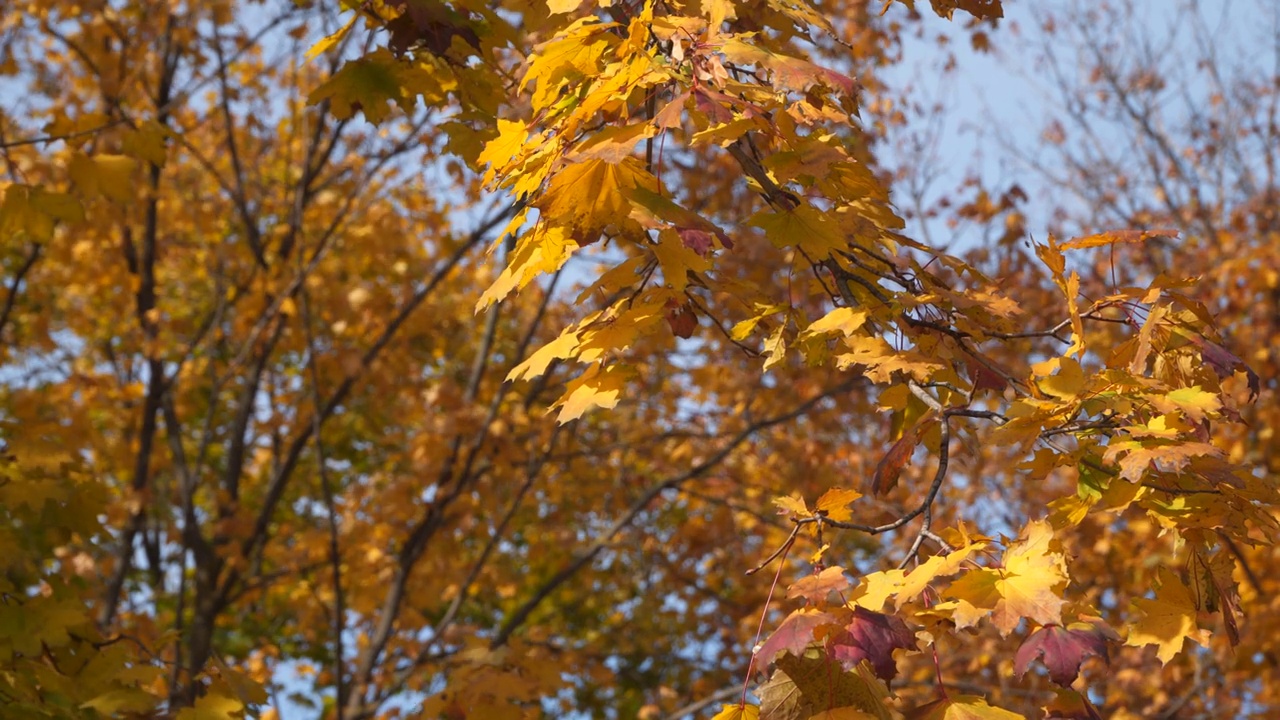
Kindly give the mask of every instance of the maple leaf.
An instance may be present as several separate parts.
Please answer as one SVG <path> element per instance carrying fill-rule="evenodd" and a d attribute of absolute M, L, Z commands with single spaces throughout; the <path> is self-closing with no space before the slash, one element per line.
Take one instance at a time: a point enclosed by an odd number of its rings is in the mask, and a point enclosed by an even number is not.
<path fill-rule="evenodd" d="M 901 609 L 902 605 L 918 597 L 936 580 L 941 577 L 948 577 L 960 572 L 964 564 L 972 554 L 985 548 L 986 543 L 976 542 L 959 547 L 947 554 L 934 555 L 914 568 L 904 577 L 900 579 L 894 592 L 895 602 L 895 610 Z"/>
<path fill-rule="evenodd" d="M 855 671 L 845 671 L 839 663 L 826 657 L 784 655 L 778 659 L 777 668 L 768 681 L 755 692 L 761 700 L 761 720 L 808 720 L 819 713 L 849 707 L 879 720 L 887 720 L 893 715 L 886 703 L 887 692 L 883 685 L 860 667 Z"/>
<path fill-rule="evenodd" d="M 600 59 L 615 41 L 607 31 L 615 25 L 611 23 L 601 23 L 594 15 L 580 19 L 558 33 L 550 40 L 534 48 L 526 73 L 521 83 L 521 87 L 536 86 L 532 97 L 533 107 L 537 110 L 547 109 L 557 98 L 561 86 L 566 83 L 583 79 L 597 73 Z"/>
<path fill-rule="evenodd" d="M 876 675 L 887 682 L 892 680 L 897 674 L 897 666 L 892 654 L 895 649 L 916 649 L 916 637 L 900 618 L 873 611 L 855 605 L 852 618 L 841 631 L 829 637 L 827 644 L 830 655 L 841 662 L 847 669 L 851 669 L 864 660 L 868 661 L 874 669 Z"/>
<path fill-rule="evenodd" d="M 1189 639 L 1203 646 L 1208 646 L 1209 632 L 1198 628 L 1196 621 L 1197 608 L 1187 587 L 1168 569 L 1160 567 L 1158 573 L 1158 584 L 1154 598 L 1136 598 L 1131 603 L 1143 614 L 1140 619 L 1129 625 L 1125 645 L 1139 647 L 1157 645 L 1157 657 L 1165 665 L 1181 651 L 1185 640 Z"/>
<path fill-rule="evenodd" d="M 1222 450 L 1208 443 L 1198 442 L 1171 442 L 1149 439 L 1140 441 L 1116 439 L 1109 443 L 1103 456 L 1103 461 L 1110 462 L 1119 458 L 1120 477 L 1131 482 L 1139 482 L 1154 463 L 1172 472 L 1178 472 L 1187 466 L 1193 459 L 1205 457 L 1212 458 L 1223 456 Z"/>
<path fill-rule="evenodd" d="M 757 720 L 760 716 L 760 709 L 758 706 L 739 704 L 723 704 L 720 712 L 711 718 L 711 720 Z"/>
<path fill-rule="evenodd" d="M 1175 229 L 1158 229 L 1156 230 L 1128 230 L 1110 231 L 1082 237 L 1075 238 L 1060 245 L 1061 250 L 1093 248 L 1121 243 L 1129 244 L 1143 242 L 1153 239 L 1176 239 L 1180 233 Z"/>
<path fill-rule="evenodd" d="M 1150 394 L 1146 396 L 1155 408 L 1163 413 L 1169 413 L 1176 409 L 1181 411 L 1190 422 L 1200 423 L 1209 415 L 1215 414 L 1222 409 L 1222 402 L 1217 394 L 1203 390 L 1200 385 L 1191 387 L 1179 388 L 1162 395 Z"/>
<path fill-rule="evenodd" d="M 906 720 L 1025 720 L 1023 715 L 989 705 L 984 698 L 965 695 L 956 695 L 934 701 L 905 713 Z"/>
<path fill-rule="evenodd" d="M 243 703 L 236 699 L 211 693 L 197 699 L 193 707 L 180 709 L 176 716 L 177 720 L 238 720 L 244 708 Z"/>
<path fill-rule="evenodd" d="M 1078 622 L 1065 627 L 1057 625 L 1046 625 L 1033 632 L 1023 641 L 1015 655 L 1015 673 L 1021 678 L 1034 660 L 1040 659 L 1048 669 L 1051 680 L 1064 687 L 1070 686 L 1079 674 L 1080 666 L 1087 657 L 1100 656 L 1104 661 L 1108 659 L 1107 637 L 1101 628 L 1090 623 Z"/>
<path fill-rule="evenodd" d="M 801 338 L 828 334 L 838 332 L 845 336 L 849 336 L 862 327 L 868 316 L 867 310 L 856 310 L 846 307 L 841 307 L 833 310 L 820 319 L 813 322 L 800 334 Z"/>
<path fill-rule="evenodd" d="M 756 667 L 765 668 L 780 653 L 785 651 L 797 656 L 802 655 L 806 647 L 814 641 L 814 630 L 821 625 L 828 625 L 836 623 L 836 616 L 826 612 L 803 610 L 796 610 L 784 619 L 765 642 L 761 644 L 754 653 Z"/>
<path fill-rule="evenodd" d="M 780 323 L 766 339 L 763 346 L 764 363 L 762 369 L 766 371 L 779 364 L 785 359 L 787 352 L 787 346 L 785 333 L 786 329 L 786 323 Z"/>
<path fill-rule="evenodd" d="M 580 417 L 588 410 L 599 407 L 608 409 L 616 407 L 622 393 L 635 376 L 635 370 L 625 365 L 612 365 L 602 369 L 597 365 L 592 365 L 587 371 L 569 383 L 563 397 L 556 403 L 560 409 L 557 419 L 558 423 L 563 424 Z"/>
<path fill-rule="evenodd" d="M 1192 587 L 1197 608 L 1210 612 L 1221 611 L 1229 640 L 1233 646 L 1239 643 L 1240 637 L 1236 614 L 1240 612 L 1240 596 L 1236 582 L 1233 577 L 1235 563 L 1230 553 L 1224 550 L 1208 558 L 1198 551 L 1194 554 L 1195 564 Z"/>
<path fill-rule="evenodd" d="M 1070 400 L 1076 398 L 1084 388 L 1086 379 L 1082 368 L 1078 362 L 1070 358 L 1054 358 L 1032 366 L 1033 374 L 1040 377 L 1036 385 L 1047 395 L 1064 400 Z"/>
<path fill-rule="evenodd" d="M 779 515 L 789 514 L 795 517 L 808 517 L 813 514 L 808 508 L 804 500 L 796 495 L 790 496 L 781 496 L 773 498 L 773 504 L 779 508 Z"/>
<path fill-rule="evenodd" d="M 489 166 L 483 178 L 486 185 L 491 185 L 498 172 L 505 170 L 512 159 L 522 154 L 529 142 L 529 135 L 527 127 L 523 122 L 498 119 L 497 124 L 498 135 L 488 142 L 477 158 L 477 163 Z"/>
<path fill-rule="evenodd" d="M 815 507 L 816 511 L 825 514 L 828 518 L 840 522 L 844 522 L 852 519 L 852 513 L 848 506 L 855 501 L 862 497 L 862 493 L 849 489 L 834 488 L 825 492 L 818 500 Z"/>
<path fill-rule="evenodd" d="M 455 38 L 462 40 L 476 52 L 480 51 L 480 39 L 471 22 L 463 15 L 439 0 L 387 0 L 388 5 L 400 11 L 398 16 L 386 22 L 385 26 L 391 35 L 387 45 L 394 53 L 401 54 L 415 48 L 422 48 L 434 55 L 446 57 L 452 62 L 460 63 L 462 58 L 449 56 Z"/>
<path fill-rule="evenodd" d="M 631 211 L 629 196 L 634 189 L 643 189 L 656 192 L 657 180 L 645 170 L 643 163 L 635 158 L 626 158 L 622 162 L 612 163 L 598 159 L 590 159 L 570 165 L 555 175 L 542 195 L 534 205 L 539 208 L 548 221 L 571 227 L 573 236 L 584 245 L 595 241 L 597 235 L 606 227 L 626 219 Z"/>
<path fill-rule="evenodd" d="M 1211 368 L 1220 379 L 1228 378 L 1237 372 L 1245 372 L 1252 399 L 1256 399 L 1261 389 L 1261 380 L 1257 373 L 1240 358 L 1221 345 L 1206 338 L 1197 333 L 1189 335 L 1191 340 L 1200 350 L 1203 362 Z"/>
<path fill-rule="evenodd" d="M 934 373 L 943 369 L 943 365 L 920 353 L 909 351 L 899 351 L 891 347 L 883 337 L 856 334 L 843 339 L 850 352 L 836 356 L 837 367 L 842 370 L 855 365 L 864 366 L 867 378 L 878 384 L 887 384 L 893 380 L 896 373 L 902 373 L 920 382 L 927 382 Z"/>
<path fill-rule="evenodd" d="M 486 289 L 476 304 L 477 312 L 503 299 L 513 292 L 525 288 L 541 274 L 556 272 L 565 265 L 579 246 L 567 233 L 565 228 L 539 223 L 520 237 L 508 259 L 507 265 L 497 279 Z"/>
<path fill-rule="evenodd" d="M 584 0 L 547 0 L 548 10 L 553 14 L 566 14 L 574 12 L 583 4 Z M 724 706 L 727 708 L 730 706 Z"/>
<path fill-rule="evenodd" d="M 698 325 L 697 315 L 692 304 L 688 302 L 679 305 L 672 299 L 668 304 L 668 309 L 665 316 L 673 334 L 677 337 L 686 339 L 692 337 Z"/>
<path fill-rule="evenodd" d="M 512 369 L 505 378 L 509 381 L 534 378 L 542 375 L 553 361 L 570 357 L 577 349 L 579 345 L 578 333 L 569 331 L 562 334 L 555 340 L 538 349 L 523 362 Z"/>
<path fill-rule="evenodd" d="M 842 567 L 833 566 L 825 568 L 818 573 L 804 577 L 789 586 L 787 590 L 787 597 L 792 599 L 803 597 L 811 603 L 825 602 L 831 593 L 842 591 L 850 585 Z"/>
<path fill-rule="evenodd" d="M 1053 529 L 1046 521 L 1032 521 L 1026 525 L 1021 538 L 1007 549 L 1000 569 L 969 569 L 948 587 L 946 595 L 961 602 L 961 619 L 956 624 L 962 627 L 988 612 L 992 614 L 994 626 L 1006 637 L 1025 617 L 1043 625 L 1061 624 L 1061 608 L 1065 601 L 1059 592 L 1068 579 L 1062 554 L 1052 549 Z"/>
<path fill-rule="evenodd" d="M 1069 690 L 1055 690 L 1055 698 L 1044 706 L 1046 720 L 1104 720 L 1095 707 L 1087 699 L 1083 694 Z"/>
<path fill-rule="evenodd" d="M 89 197 L 104 196 L 120 202 L 127 202 L 134 198 L 134 172 L 138 165 L 135 159 L 121 155 L 99 154 L 92 157 L 77 153 L 69 163 L 68 172 L 72 180 L 81 191 Z"/>
<path fill-rule="evenodd" d="M 339 119 L 347 119 L 360 110 L 369 122 L 376 125 L 382 122 L 390 113 L 389 101 L 409 113 L 414 107 L 420 94 L 430 100 L 441 98 L 458 83 L 451 75 L 425 63 L 400 60 L 389 51 L 384 49 L 358 59 L 346 62 L 338 71 L 310 93 L 308 101 L 314 105 L 328 100 L 332 114 Z"/>
<path fill-rule="evenodd" d="M 674 293 L 683 293 L 689 284 L 691 274 L 705 273 L 711 266 L 710 261 L 704 256 L 689 248 L 675 230 L 667 230 L 659 233 L 658 244 L 650 246 L 663 271 L 663 276 Z"/>
<path fill-rule="evenodd" d="M 643 186 L 637 186 L 629 191 L 628 196 L 633 205 L 632 217 L 648 228 L 660 227 L 663 222 L 674 226 L 685 246 L 693 250 L 701 256 L 706 257 L 714 247 L 713 237 L 725 248 L 732 249 L 734 244 L 727 234 L 717 226 L 696 213 L 681 206 L 666 196 Z"/>
<path fill-rule="evenodd" d="M 881 497 L 896 487 L 899 476 L 914 452 L 922 437 L 940 420 L 931 413 L 918 421 L 897 440 L 877 465 L 870 484 L 871 494 L 876 497 Z"/>
<path fill-rule="evenodd" d="M 3 202 L 0 206 L 0 233 L 16 236 L 20 232 L 37 241 L 46 241 L 52 236 L 56 221 L 78 222 L 84 219 L 84 211 L 79 202 L 68 194 L 50 192 L 41 187 L 13 183 L 5 189 Z"/>
<path fill-rule="evenodd" d="M 853 98 L 857 89 L 857 83 L 847 75 L 827 69 L 801 59 L 773 53 L 760 47 L 748 44 L 736 38 L 725 41 L 721 51 L 732 61 L 745 64 L 756 64 L 771 71 L 774 84 L 781 89 L 805 93 L 816 85 L 822 85 L 838 91 L 846 97 Z"/>
<path fill-rule="evenodd" d="M 802 249 L 816 261 L 826 258 L 836 251 L 845 249 L 848 244 L 840 225 L 826 213 L 808 204 L 803 203 L 792 209 L 781 211 L 764 210 L 749 217 L 746 224 L 764 229 L 767 239 L 778 248 L 797 247 Z"/>
<path fill-rule="evenodd" d="M 850 605 L 854 605 L 875 611 L 880 611 L 889 597 L 894 596 L 900 589 L 906 573 L 901 569 L 894 569 L 873 573 L 863 576 L 856 587 L 849 594 Z"/>

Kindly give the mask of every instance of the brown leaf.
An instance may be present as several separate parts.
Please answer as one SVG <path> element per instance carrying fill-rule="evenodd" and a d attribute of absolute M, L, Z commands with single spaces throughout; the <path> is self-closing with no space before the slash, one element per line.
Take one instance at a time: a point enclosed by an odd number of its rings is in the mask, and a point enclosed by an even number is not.
<path fill-rule="evenodd" d="M 690 338 L 694 333 L 698 325 L 697 315 L 689 302 L 673 307 L 675 301 L 670 301 L 665 316 L 674 336 L 685 339 Z"/>
<path fill-rule="evenodd" d="M 849 579 L 845 576 L 843 568 L 832 566 L 824 569 L 820 572 L 800 579 L 789 587 L 787 591 L 787 598 L 796 598 L 803 597 L 812 602 L 818 602 L 825 601 L 832 592 L 839 592 L 849 587 Z"/>
<path fill-rule="evenodd" d="M 919 421 L 899 438 L 877 465 L 871 484 L 871 494 L 876 497 L 882 497 L 894 488 L 902 471 L 911 457 L 922 436 L 938 422 L 937 418 L 931 415 L 927 415 Z"/>

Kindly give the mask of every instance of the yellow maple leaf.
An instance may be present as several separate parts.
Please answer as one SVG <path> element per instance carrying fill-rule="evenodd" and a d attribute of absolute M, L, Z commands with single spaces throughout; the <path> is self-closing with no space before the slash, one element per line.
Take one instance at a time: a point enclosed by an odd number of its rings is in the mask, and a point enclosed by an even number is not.
<path fill-rule="evenodd" d="M 565 14 L 574 12 L 583 4 L 584 0 L 547 0 L 548 9 L 551 14 Z"/>
<path fill-rule="evenodd" d="M 848 489 L 833 488 L 824 493 L 817 502 L 816 511 L 825 512 L 830 519 L 842 522 L 852 519 L 852 512 L 847 506 L 863 496 L 860 492 Z"/>
<path fill-rule="evenodd" d="M 42 242 L 51 238 L 56 220 L 75 222 L 83 220 L 84 214 L 80 203 L 69 195 L 49 192 L 40 187 L 13 183 L 5 189 L 3 203 L 0 203 L 0 235 L 13 235 L 25 233 L 34 240 Z"/>
<path fill-rule="evenodd" d="M 800 338 L 837 332 L 845 336 L 849 336 L 862 327 L 867 318 L 868 314 L 865 310 L 857 310 L 847 307 L 841 307 L 835 309 L 811 324 L 800 334 Z M 907 389 L 904 384 L 903 389 Z"/>
<path fill-rule="evenodd" d="M 193 707 L 184 708 L 177 713 L 176 720 L 237 720 L 244 709 L 244 704 L 236 699 L 216 694 L 210 693 L 198 699 Z"/>
<path fill-rule="evenodd" d="M 565 394 L 559 402 L 560 411 L 556 421 L 562 424 L 581 417 L 586 411 L 596 407 L 608 409 L 616 407 L 622 391 L 634 377 L 634 371 L 627 366 L 620 365 L 610 366 L 601 370 L 599 365 L 592 365 L 585 373 L 569 383 Z"/>
<path fill-rule="evenodd" d="M 918 597 L 938 578 L 954 575 L 961 570 L 965 561 L 975 552 L 984 548 L 986 543 L 975 543 L 956 549 L 947 555 L 935 555 L 922 563 L 901 579 L 894 591 L 895 611 L 901 608 L 903 604 L 911 601 Z"/>
<path fill-rule="evenodd" d="M 943 366 L 920 353 L 894 350 L 883 337 L 862 335 L 858 334 L 847 337 L 844 341 L 850 352 L 836 356 L 837 367 L 842 370 L 852 365 L 864 365 L 866 377 L 878 384 L 886 384 L 892 381 L 893 373 L 902 372 L 918 381 L 925 382 L 936 372 L 943 369 Z"/>
<path fill-rule="evenodd" d="M 551 274 L 560 269 L 580 246 L 568 236 L 565 228 L 539 223 L 530 231 L 521 236 L 509 258 L 506 266 L 495 281 L 481 296 L 476 305 L 477 312 L 504 298 L 513 291 L 522 289 L 541 274 Z"/>
<path fill-rule="evenodd" d="M 100 154 L 92 157 L 78 153 L 71 160 L 68 167 L 69 175 L 78 188 L 88 197 L 104 196 L 125 203 L 135 196 L 133 173 L 138 163 L 132 158 L 121 155 Z"/>
<path fill-rule="evenodd" d="M 505 170 L 512 160 L 523 153 L 530 139 L 527 128 L 524 122 L 497 119 L 498 135 L 486 143 L 484 150 L 478 156 L 477 163 L 489 166 L 483 177 L 484 184 L 490 185 L 499 171 Z"/>
<path fill-rule="evenodd" d="M 168 128 L 156 121 L 150 120 L 139 124 L 137 128 L 126 133 L 122 143 L 122 152 L 126 155 L 160 166 L 164 165 L 167 158 L 167 151 L 166 138 L 172 134 Z"/>
<path fill-rule="evenodd" d="M 353 13 L 352 17 L 340 29 L 316 42 L 308 51 L 305 56 L 305 60 L 309 62 L 315 58 L 336 46 L 350 31 L 361 14 Z"/>
<path fill-rule="evenodd" d="M 715 715 L 711 720 L 758 720 L 760 712 L 759 707 L 752 705 L 730 704 L 723 704 L 720 712 Z"/>
<path fill-rule="evenodd" d="M 604 227 L 627 219 L 632 208 L 627 194 L 637 187 L 657 192 L 657 181 L 637 158 L 627 158 L 617 164 L 598 159 L 592 159 L 570 165 L 553 176 L 537 205 L 548 222 L 572 227 L 574 236 L 583 244 L 592 242 Z"/>
<path fill-rule="evenodd" d="M 796 517 L 808 517 L 812 514 L 803 499 L 797 494 L 787 496 L 778 496 L 773 499 L 773 504 L 779 508 L 781 514 L 789 514 Z"/>
<path fill-rule="evenodd" d="M 1201 423 L 1207 415 L 1216 414 L 1222 407 L 1222 402 L 1217 394 L 1203 390 L 1200 385 L 1177 389 L 1163 395 L 1148 394 L 1147 398 L 1161 413 L 1168 413 L 1176 409 L 1181 411 L 1188 420 L 1194 423 Z"/>
<path fill-rule="evenodd" d="M 597 74 L 599 60 L 616 40 L 607 32 L 616 24 L 599 22 L 595 16 L 589 16 L 578 20 L 557 34 L 555 38 L 535 48 L 521 86 L 526 88 L 530 83 L 535 86 L 532 98 L 533 108 L 537 111 L 545 109 L 556 101 L 562 84 Z"/>
<path fill-rule="evenodd" d="M 880 612 L 888 598 L 894 596 L 901 588 L 906 572 L 900 568 L 872 573 L 861 578 L 858 585 L 847 595 L 850 606 L 857 606 L 874 611 Z"/>
<path fill-rule="evenodd" d="M 712 262 L 685 245 L 676 230 L 668 229 L 659 233 L 659 243 L 651 247 L 653 252 L 663 270 L 663 276 L 674 293 L 683 293 L 688 284 L 689 272 L 704 273 L 710 269 Z"/>
<path fill-rule="evenodd" d="M 391 111 L 388 101 L 392 102 L 406 112 L 413 110 L 420 95 L 431 101 L 442 99 L 445 93 L 458 85 L 451 73 L 427 62 L 412 62 L 396 58 L 389 49 L 383 49 L 344 64 L 340 69 L 312 91 L 308 97 L 308 103 L 317 104 L 327 100 L 335 118 L 344 119 L 352 117 L 356 111 L 361 111 L 369 122 L 376 125 L 384 120 Z"/>
<path fill-rule="evenodd" d="M 914 709 L 910 715 L 913 720 L 1025 720 L 1023 715 L 989 705 L 984 698 L 976 696 L 956 695 L 940 699 Z"/>
<path fill-rule="evenodd" d="M 1037 381 L 1038 386 L 1046 395 L 1065 400 L 1076 398 L 1084 388 L 1086 379 L 1082 368 L 1078 362 L 1069 357 L 1054 358 L 1032 366 L 1033 374 L 1042 378 Z"/>
<path fill-rule="evenodd" d="M 1139 598 L 1132 600 L 1133 604 L 1144 616 L 1130 625 L 1125 645 L 1143 647 L 1154 644 L 1158 647 L 1157 656 L 1164 665 L 1180 652 L 1186 639 L 1190 639 L 1203 646 L 1208 645 L 1209 631 L 1198 628 L 1196 621 L 1197 608 L 1187 587 L 1168 569 L 1161 567 L 1158 572 L 1159 584 L 1153 599 Z"/>
<path fill-rule="evenodd" d="M 765 361 L 762 368 L 767 371 L 783 361 L 786 357 L 787 347 L 785 336 L 785 324 L 779 324 L 765 341 L 764 346 L 764 351 Z"/>
<path fill-rule="evenodd" d="M 667 295 L 655 292 L 643 300 L 632 303 L 621 301 L 598 319 L 590 322 L 579 334 L 580 342 L 577 352 L 578 360 L 585 363 L 599 360 L 609 353 L 627 349 L 639 338 L 653 331 L 664 317 Z"/>
<path fill-rule="evenodd" d="M 574 331 L 568 330 L 551 342 L 538 349 L 525 360 L 510 371 L 506 378 L 508 381 L 534 378 L 542 375 L 554 360 L 567 358 L 573 355 L 579 345 L 578 334 Z"/>
<path fill-rule="evenodd" d="M 830 216 L 812 205 L 802 204 L 789 211 L 777 211 L 767 210 L 756 213 L 747 220 L 747 224 L 761 228 L 770 242 L 778 248 L 797 247 L 805 251 L 815 261 L 825 259 L 834 251 L 847 248 L 848 244 L 840 225 Z"/>
<path fill-rule="evenodd" d="M 991 613 L 994 626 L 1006 637 L 1024 617 L 1041 624 L 1060 623 L 1063 600 L 1060 591 L 1068 579 L 1062 554 L 1052 549 L 1053 529 L 1047 522 L 1041 520 L 1028 523 L 1020 540 L 1009 546 L 1004 555 L 1002 569 L 985 568 L 969 570 L 949 586 L 945 595 L 971 606 L 973 619 Z"/>

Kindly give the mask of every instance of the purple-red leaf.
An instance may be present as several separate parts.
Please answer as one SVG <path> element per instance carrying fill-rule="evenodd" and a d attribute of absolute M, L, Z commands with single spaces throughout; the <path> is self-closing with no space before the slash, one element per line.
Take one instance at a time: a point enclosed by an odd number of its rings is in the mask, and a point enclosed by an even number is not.
<path fill-rule="evenodd" d="M 1106 632 L 1101 628 L 1088 623 L 1078 622 L 1066 627 L 1055 625 L 1045 625 L 1028 636 L 1015 654 L 1015 672 L 1020 678 L 1035 659 L 1039 658 L 1047 668 L 1052 681 L 1064 687 L 1069 687 L 1078 675 L 1081 664 L 1088 656 L 1097 656 L 1107 660 L 1108 656 Z"/>
<path fill-rule="evenodd" d="M 869 610 L 859 606 L 854 608 L 852 619 L 843 630 L 832 637 L 829 644 L 829 654 L 843 664 L 846 669 L 853 669 L 863 660 L 869 661 L 878 677 L 888 682 L 896 676 L 897 669 L 893 654 L 894 649 L 913 649 L 917 647 L 914 635 L 902 620 L 896 617 Z"/>
<path fill-rule="evenodd" d="M 1260 392 L 1260 377 L 1240 358 L 1222 346 L 1199 335 L 1191 335 L 1192 342 L 1201 350 L 1202 361 L 1216 373 L 1220 379 L 1232 376 L 1236 372 L 1245 372 L 1251 394 L 1251 399 L 1256 399 Z"/>

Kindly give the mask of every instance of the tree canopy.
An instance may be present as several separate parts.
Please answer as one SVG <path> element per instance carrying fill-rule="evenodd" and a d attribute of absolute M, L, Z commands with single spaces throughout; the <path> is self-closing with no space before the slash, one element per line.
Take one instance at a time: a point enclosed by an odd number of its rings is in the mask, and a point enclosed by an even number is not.
<path fill-rule="evenodd" d="M 1158 51 L 1119 52 L 1128 6 L 1086 4 L 1037 18 L 1057 91 L 1044 138 L 1057 155 L 1021 166 L 1046 193 L 974 183 L 930 208 L 903 201 L 904 172 L 883 159 L 924 101 L 888 80 L 911 36 L 943 32 L 982 53 L 1007 41 L 1000 0 L 450 0 L 47 0 L 0 17 L 0 716 L 19 718 L 502 718 L 577 717 L 741 719 L 1271 717 L 1280 707 L 1273 631 L 1280 626 L 1275 376 L 1279 334 L 1275 68 L 1234 75 L 1193 2 L 1179 17 L 1197 39 L 1207 85 L 1177 75 Z M 966 246 L 913 230 L 929 214 L 982 228 L 984 240 Z M 1032 204 L 1054 224 L 1031 226 Z"/>

